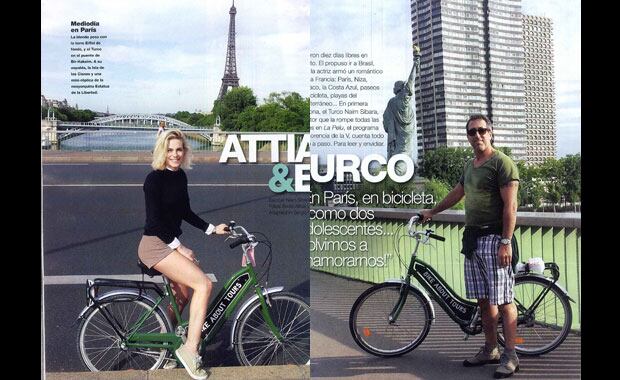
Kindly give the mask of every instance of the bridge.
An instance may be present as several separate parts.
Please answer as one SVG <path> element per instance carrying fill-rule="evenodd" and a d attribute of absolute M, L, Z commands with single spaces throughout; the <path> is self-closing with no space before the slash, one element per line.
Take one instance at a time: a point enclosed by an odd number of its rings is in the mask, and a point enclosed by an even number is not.
<path fill-rule="evenodd" d="M 135 113 L 131 114 L 122 114 L 96 118 L 88 122 L 76 122 L 58 121 L 57 125 L 58 129 L 74 129 L 78 128 L 95 129 L 115 129 L 150 130 L 158 128 L 159 122 L 162 121 L 166 123 L 167 128 L 178 128 L 183 130 L 196 131 L 207 133 L 213 133 L 213 128 L 198 128 L 173 118 L 159 114 L 142 114 Z"/>
<path fill-rule="evenodd" d="M 180 129 L 185 133 L 192 133 L 203 138 L 212 143 L 222 143 L 223 137 L 213 128 L 203 128 L 195 127 L 176 119 L 160 114 L 151 114 L 131 113 L 129 114 L 120 114 L 95 118 L 94 120 L 86 122 L 77 122 L 61 121 L 54 118 L 47 118 L 42 121 L 42 147 L 46 148 L 59 141 L 64 141 L 85 133 L 97 133 L 101 131 L 109 131 L 113 130 L 119 132 L 152 131 L 157 130 L 160 121 L 166 122 L 166 128 L 176 128 Z"/>

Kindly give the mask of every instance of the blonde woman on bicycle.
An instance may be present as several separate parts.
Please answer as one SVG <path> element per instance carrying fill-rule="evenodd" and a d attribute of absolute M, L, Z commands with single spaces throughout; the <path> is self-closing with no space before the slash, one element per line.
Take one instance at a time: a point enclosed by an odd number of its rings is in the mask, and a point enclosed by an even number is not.
<path fill-rule="evenodd" d="M 207 234 L 228 234 L 226 224 L 213 225 L 203 220 L 191 210 L 188 193 L 187 178 L 183 168 L 190 168 L 191 161 L 189 144 L 181 130 L 172 129 L 165 131 L 158 136 L 153 153 L 152 172 L 147 175 L 143 188 L 145 196 L 146 222 L 143 236 L 139 244 L 138 255 L 141 261 L 148 267 L 159 271 L 169 279 L 181 313 L 189 298 L 189 289 L 193 290 L 190 303 L 189 324 L 186 342 L 174 353 L 193 379 L 206 379 L 207 373 L 201 366 L 201 361 L 198 355 L 198 347 L 201 336 L 201 327 L 205 320 L 208 302 L 212 289 L 212 284 L 198 265 L 192 250 L 182 244 L 179 238 L 182 232 L 180 228 L 182 219 Z"/>

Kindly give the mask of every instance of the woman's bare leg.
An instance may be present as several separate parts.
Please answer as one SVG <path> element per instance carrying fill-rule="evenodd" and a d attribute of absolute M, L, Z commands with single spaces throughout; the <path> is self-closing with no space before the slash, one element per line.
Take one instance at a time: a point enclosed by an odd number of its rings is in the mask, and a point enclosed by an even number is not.
<path fill-rule="evenodd" d="M 190 304 L 189 327 L 187 336 L 187 340 L 184 347 L 193 354 L 197 354 L 198 346 L 201 334 L 201 328 L 205 320 L 208 302 L 212 288 L 212 283 L 206 276 L 198 266 L 175 250 L 169 255 L 154 266 L 155 268 L 174 282 L 187 286 L 193 289 L 193 293 Z"/>
<path fill-rule="evenodd" d="M 170 287 L 171 285 L 173 295 L 175 298 L 179 313 L 181 315 L 190 298 L 190 292 L 191 288 L 185 285 L 170 280 Z M 172 324 L 175 328 L 178 323 L 176 316 L 172 307 L 172 304 L 169 304 L 167 311 L 169 318 Z"/>

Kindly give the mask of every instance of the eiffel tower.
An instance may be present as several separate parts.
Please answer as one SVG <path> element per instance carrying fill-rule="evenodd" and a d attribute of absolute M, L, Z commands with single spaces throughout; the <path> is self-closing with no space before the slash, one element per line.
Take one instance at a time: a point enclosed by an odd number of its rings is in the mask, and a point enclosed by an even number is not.
<path fill-rule="evenodd" d="M 226 60 L 224 75 L 222 79 L 222 83 L 217 100 L 221 100 L 227 92 L 229 87 L 239 87 L 239 79 L 237 75 L 235 45 L 235 21 L 236 9 L 234 5 L 234 0 L 229 12 L 230 16 L 229 26 L 228 41 Z"/>

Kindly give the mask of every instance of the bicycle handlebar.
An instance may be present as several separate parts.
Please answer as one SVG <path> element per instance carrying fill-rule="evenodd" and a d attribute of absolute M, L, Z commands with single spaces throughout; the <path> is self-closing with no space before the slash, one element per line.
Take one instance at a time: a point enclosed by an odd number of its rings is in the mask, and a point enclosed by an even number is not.
<path fill-rule="evenodd" d="M 446 239 L 439 235 L 434 234 L 432 230 L 428 229 L 424 232 L 421 232 L 413 230 L 413 225 L 418 222 L 423 221 L 424 217 L 422 214 L 418 213 L 411 217 L 407 226 L 408 231 L 411 237 L 417 236 L 424 235 L 437 240 L 441 241 L 445 241 Z"/>
<path fill-rule="evenodd" d="M 441 241 L 445 241 L 446 239 L 444 237 L 431 233 L 430 233 L 427 235 L 431 238 Z"/>
<path fill-rule="evenodd" d="M 229 245 L 231 249 L 233 249 L 242 244 L 251 242 L 251 240 L 247 237 L 242 237 L 240 238 Z"/>
<path fill-rule="evenodd" d="M 254 243 L 255 239 L 254 235 L 250 234 L 244 227 L 240 225 L 236 225 L 236 222 L 230 221 L 227 227 L 231 234 L 226 238 L 228 239 L 232 238 L 236 240 L 229 245 L 232 250 L 242 244 L 250 243 Z"/>

